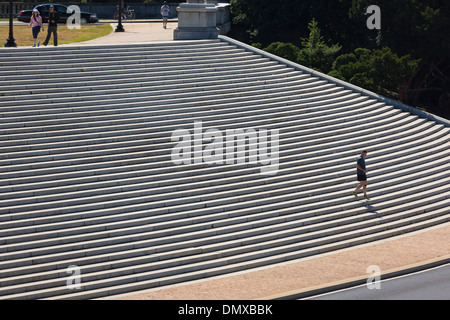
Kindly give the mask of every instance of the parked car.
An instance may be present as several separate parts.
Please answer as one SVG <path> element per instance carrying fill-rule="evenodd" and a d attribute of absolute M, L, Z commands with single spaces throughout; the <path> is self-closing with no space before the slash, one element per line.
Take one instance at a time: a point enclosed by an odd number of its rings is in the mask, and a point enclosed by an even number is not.
<path fill-rule="evenodd" d="M 74 11 L 67 13 L 67 6 L 60 4 L 42 4 L 35 7 L 39 12 L 43 19 L 43 22 L 48 22 L 48 20 L 50 9 L 50 5 L 54 5 L 55 10 L 58 14 L 60 18 L 58 21 L 60 23 L 66 23 L 67 19 L 74 13 Z M 97 14 L 91 13 L 81 12 L 80 22 L 81 24 L 92 23 L 98 22 Z M 32 15 L 32 10 L 21 10 L 18 16 L 18 20 L 24 22 L 29 23 Z"/>

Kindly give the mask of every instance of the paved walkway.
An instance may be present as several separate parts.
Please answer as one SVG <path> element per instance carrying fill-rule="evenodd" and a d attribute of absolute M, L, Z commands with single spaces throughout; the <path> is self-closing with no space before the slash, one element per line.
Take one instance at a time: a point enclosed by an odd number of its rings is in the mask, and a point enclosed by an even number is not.
<path fill-rule="evenodd" d="M 167 27 L 167 29 L 163 29 L 162 23 L 159 19 L 151 22 L 132 22 L 126 21 L 122 24 L 126 32 L 113 32 L 107 36 L 83 42 L 74 43 L 69 45 L 86 45 L 117 44 L 136 43 L 140 43 L 160 41 L 173 41 L 173 34 L 178 25 L 177 20 L 169 20 Z M 116 29 L 117 23 L 110 22 L 113 31 Z"/>
<path fill-rule="evenodd" d="M 443 225 L 385 240 L 321 255 L 276 265 L 198 281 L 152 289 L 137 293 L 106 298 L 110 299 L 122 299 L 145 300 L 155 299 L 164 300 L 192 300 L 267 299 L 285 296 L 290 294 L 338 283 L 343 283 L 358 277 L 368 277 L 367 268 L 373 265 L 379 266 L 382 273 L 388 273 L 393 270 L 400 270 L 410 267 L 450 258 L 450 222 Z M 125 32 L 120 33 L 114 32 L 107 36 L 73 45 L 86 44 L 110 44 L 139 43 L 155 41 L 173 41 L 173 30 L 177 27 L 177 22 L 169 22 L 167 30 L 162 28 L 162 22 L 155 21 L 150 23 L 128 22 L 124 23 Z M 112 29 L 117 25 L 112 23 Z"/>

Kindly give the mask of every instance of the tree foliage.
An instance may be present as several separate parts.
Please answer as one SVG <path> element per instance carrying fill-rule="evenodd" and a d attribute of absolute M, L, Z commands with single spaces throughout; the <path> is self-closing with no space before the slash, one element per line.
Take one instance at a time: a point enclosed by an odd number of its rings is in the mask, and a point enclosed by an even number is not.
<path fill-rule="evenodd" d="M 322 27 L 325 32 L 333 41 L 338 42 L 338 35 L 345 31 L 346 25 L 341 22 L 348 20 L 348 14 L 346 10 L 341 10 L 342 3 L 349 2 L 349 0 L 286 0 L 282 1 L 278 0 L 230 0 L 232 17 L 234 26 L 232 32 L 232 36 L 240 40 L 248 43 L 259 42 L 265 47 L 275 41 L 288 42 L 298 46 L 300 45 L 299 38 L 308 36 L 308 23 L 314 18 L 322 22 Z"/>
<path fill-rule="evenodd" d="M 233 21 L 234 24 L 230 36 L 247 43 L 258 42 L 260 47 L 289 59 L 337 77 L 379 92 L 388 90 L 396 92 L 400 100 L 411 105 L 428 109 L 431 112 L 450 118 L 450 36 L 450 1 L 446 0 L 311 0 L 231 0 Z M 365 26 L 369 16 L 366 12 L 368 5 L 378 5 L 381 10 L 381 30 L 370 30 Z M 311 33 L 312 21 L 317 21 L 320 25 L 320 30 L 315 26 L 315 33 Z M 338 59 L 333 67 L 334 58 Z"/>
<path fill-rule="evenodd" d="M 399 85 L 405 83 L 414 72 L 418 66 L 419 60 L 412 59 L 409 55 L 400 57 L 387 47 L 371 50 L 363 48 L 358 48 L 353 53 L 341 55 L 334 61 L 332 71 L 328 74 L 373 91 L 382 92 L 387 90 L 393 92 L 399 92 Z"/>
<path fill-rule="evenodd" d="M 322 72 L 326 73 L 331 70 L 334 59 L 341 48 L 339 45 L 334 45 L 328 46 L 321 35 L 321 32 L 318 26 L 318 22 L 313 18 L 308 25 L 308 29 L 310 32 L 308 37 L 301 39 L 302 48 L 300 48 L 291 43 L 274 42 L 264 49 L 266 51 L 284 58 L 309 67 Z"/>
<path fill-rule="evenodd" d="M 288 60 L 296 62 L 298 61 L 298 57 L 300 50 L 298 47 L 290 43 L 278 42 L 273 42 L 267 48 L 263 49 L 268 52 Z"/>
<path fill-rule="evenodd" d="M 309 37 L 301 39 L 301 44 L 303 48 L 300 51 L 298 57 L 298 62 L 325 73 L 331 69 L 333 61 L 336 57 L 337 53 L 341 50 L 341 46 L 336 44 L 329 46 L 325 43 L 321 34 L 321 31 L 318 26 L 318 22 L 313 18 L 308 25 Z"/>

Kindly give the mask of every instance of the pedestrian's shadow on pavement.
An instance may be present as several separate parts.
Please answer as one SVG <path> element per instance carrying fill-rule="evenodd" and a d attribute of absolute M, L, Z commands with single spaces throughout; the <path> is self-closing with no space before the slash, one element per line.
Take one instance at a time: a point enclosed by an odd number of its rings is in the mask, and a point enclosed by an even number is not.
<path fill-rule="evenodd" d="M 382 214 L 378 212 L 376 207 L 369 202 L 366 202 L 362 204 L 366 207 L 368 213 L 372 213 L 375 214 L 376 217 L 381 217 L 382 215 Z"/>

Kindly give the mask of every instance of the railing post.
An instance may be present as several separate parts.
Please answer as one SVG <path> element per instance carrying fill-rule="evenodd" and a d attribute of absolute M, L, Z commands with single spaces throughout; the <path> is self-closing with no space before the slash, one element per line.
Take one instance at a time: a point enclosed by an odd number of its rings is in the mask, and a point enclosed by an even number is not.
<path fill-rule="evenodd" d="M 10 0 L 9 5 L 9 37 L 7 40 L 7 41 L 4 46 L 7 47 L 17 47 L 17 45 L 13 36 L 13 2 L 14 1 Z"/>

